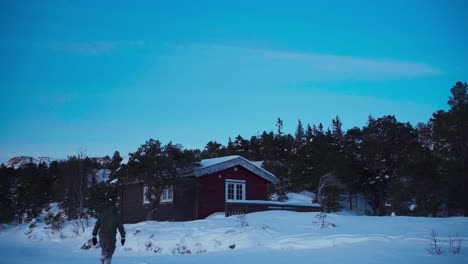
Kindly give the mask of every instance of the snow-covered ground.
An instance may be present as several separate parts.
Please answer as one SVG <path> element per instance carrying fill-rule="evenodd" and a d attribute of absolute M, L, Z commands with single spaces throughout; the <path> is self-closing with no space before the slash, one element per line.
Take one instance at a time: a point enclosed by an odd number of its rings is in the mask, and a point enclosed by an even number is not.
<path fill-rule="evenodd" d="M 302 213 L 283 211 L 272 211 L 248 214 L 243 219 L 237 216 L 225 217 L 221 214 L 216 214 L 206 219 L 187 222 L 146 222 L 125 225 L 127 233 L 127 241 L 124 247 L 118 244 L 113 260 L 113 264 L 187 263 L 224 263 L 256 263 L 397 263 L 468 263 L 468 218 L 379 217 L 359 216 L 342 213 L 328 215 L 325 220 L 337 226 L 322 228 L 316 217 L 319 213 Z M 85 250 L 81 249 L 91 236 L 94 220 L 91 220 L 84 234 L 75 235 L 73 222 L 67 222 L 61 232 L 53 231 L 43 223 L 37 223 L 36 228 L 30 229 L 28 224 L 13 226 L 1 226 L 0 231 L 0 263 L 22 263 L 26 264 L 59 263 L 75 264 L 82 263 L 98 263 L 100 249 L 96 248 Z M 438 256 L 429 254 L 432 229 L 437 232 L 443 254 Z M 448 251 L 449 236 L 458 236 L 462 241 L 462 250 L 460 254 L 454 255 Z"/>

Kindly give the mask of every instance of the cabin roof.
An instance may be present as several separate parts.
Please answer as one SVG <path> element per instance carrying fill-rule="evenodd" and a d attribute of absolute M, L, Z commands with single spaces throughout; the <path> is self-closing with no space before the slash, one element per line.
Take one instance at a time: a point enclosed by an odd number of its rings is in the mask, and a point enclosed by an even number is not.
<path fill-rule="evenodd" d="M 278 178 L 274 175 L 260 166 L 262 162 L 253 162 L 246 159 L 241 156 L 235 155 L 217 158 L 205 159 L 200 161 L 200 166 L 194 170 L 194 174 L 196 177 L 200 177 L 204 175 L 215 173 L 229 168 L 237 166 L 241 166 L 264 179 L 272 183 L 278 183 Z"/>

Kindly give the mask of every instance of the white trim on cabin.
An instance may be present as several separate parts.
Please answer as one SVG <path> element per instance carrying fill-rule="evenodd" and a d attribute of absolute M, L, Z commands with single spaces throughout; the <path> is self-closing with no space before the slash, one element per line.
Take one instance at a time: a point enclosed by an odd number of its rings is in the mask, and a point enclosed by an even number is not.
<path fill-rule="evenodd" d="M 150 204 L 151 202 L 148 196 L 149 187 L 146 185 L 144 185 L 143 188 L 143 204 Z"/>
<path fill-rule="evenodd" d="M 242 180 L 226 179 L 225 182 L 225 200 L 246 200 L 246 181 Z"/>
<path fill-rule="evenodd" d="M 174 199 L 174 190 L 173 186 L 169 186 L 165 188 L 164 188 L 161 194 L 160 199 L 160 203 L 172 203 Z"/>

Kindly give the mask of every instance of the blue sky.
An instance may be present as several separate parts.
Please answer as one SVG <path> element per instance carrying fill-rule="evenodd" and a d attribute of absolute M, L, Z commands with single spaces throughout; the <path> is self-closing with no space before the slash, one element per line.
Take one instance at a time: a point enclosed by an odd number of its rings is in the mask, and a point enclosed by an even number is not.
<path fill-rule="evenodd" d="M 450 89 L 458 81 L 468 81 L 467 18 L 467 1 L 255 1 L 111 1 L 0 1 L 0 85 L 2 100 L 0 107 L 0 162 L 19 155 L 44 156 L 63 158 L 84 148 L 89 156 L 112 155 L 116 149 L 124 155 L 134 151 L 149 138 L 179 143 L 189 148 L 203 148 L 210 139 L 226 144 L 229 137 L 240 135 L 247 137 L 275 129 L 275 120 L 279 117 L 284 120 L 286 132 L 293 133 L 298 119 L 305 123 L 329 125 L 333 116 L 340 115 L 345 128 L 365 125 L 368 116 L 396 115 L 399 121 L 426 122 L 437 109 L 445 109 Z"/>

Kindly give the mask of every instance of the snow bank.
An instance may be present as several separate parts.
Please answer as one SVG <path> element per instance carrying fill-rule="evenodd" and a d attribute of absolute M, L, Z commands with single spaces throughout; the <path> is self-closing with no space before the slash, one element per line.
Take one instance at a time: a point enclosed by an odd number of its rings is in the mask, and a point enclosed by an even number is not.
<path fill-rule="evenodd" d="M 395 217 L 377 217 L 335 214 L 328 214 L 325 220 L 336 225 L 336 227 L 321 228 L 319 213 L 302 213 L 286 211 L 268 211 L 248 214 L 244 218 L 237 216 L 225 217 L 221 214 L 214 214 L 206 219 L 186 222 L 163 222 L 151 221 L 125 225 L 127 241 L 123 247 L 118 243 L 113 263 L 118 264 L 185 263 L 253 263 L 300 263 L 313 261 L 320 263 L 468 263 L 468 218 L 459 217 L 449 218 Z M 76 221 L 66 222 L 61 230 L 54 230 L 44 223 L 38 221 L 33 228 L 28 224 L 14 226 L 4 225 L 0 227 L 0 249 L 2 256 L 0 263 L 63 263 L 72 264 L 96 262 L 101 249 L 93 247 L 87 250 L 80 249 L 89 242 L 95 219 L 90 219 L 83 232 L 77 228 Z M 437 231 L 439 242 L 444 252 L 441 256 L 433 256 L 426 250 L 430 247 L 431 239 L 430 234 L 432 230 Z M 455 256 L 448 251 L 449 236 L 458 236 L 463 246 L 461 253 Z M 302 196 L 290 195 L 291 200 L 303 199 L 303 196 L 311 197 L 312 194 Z M 59 210 L 55 207 L 49 210 Z"/>

